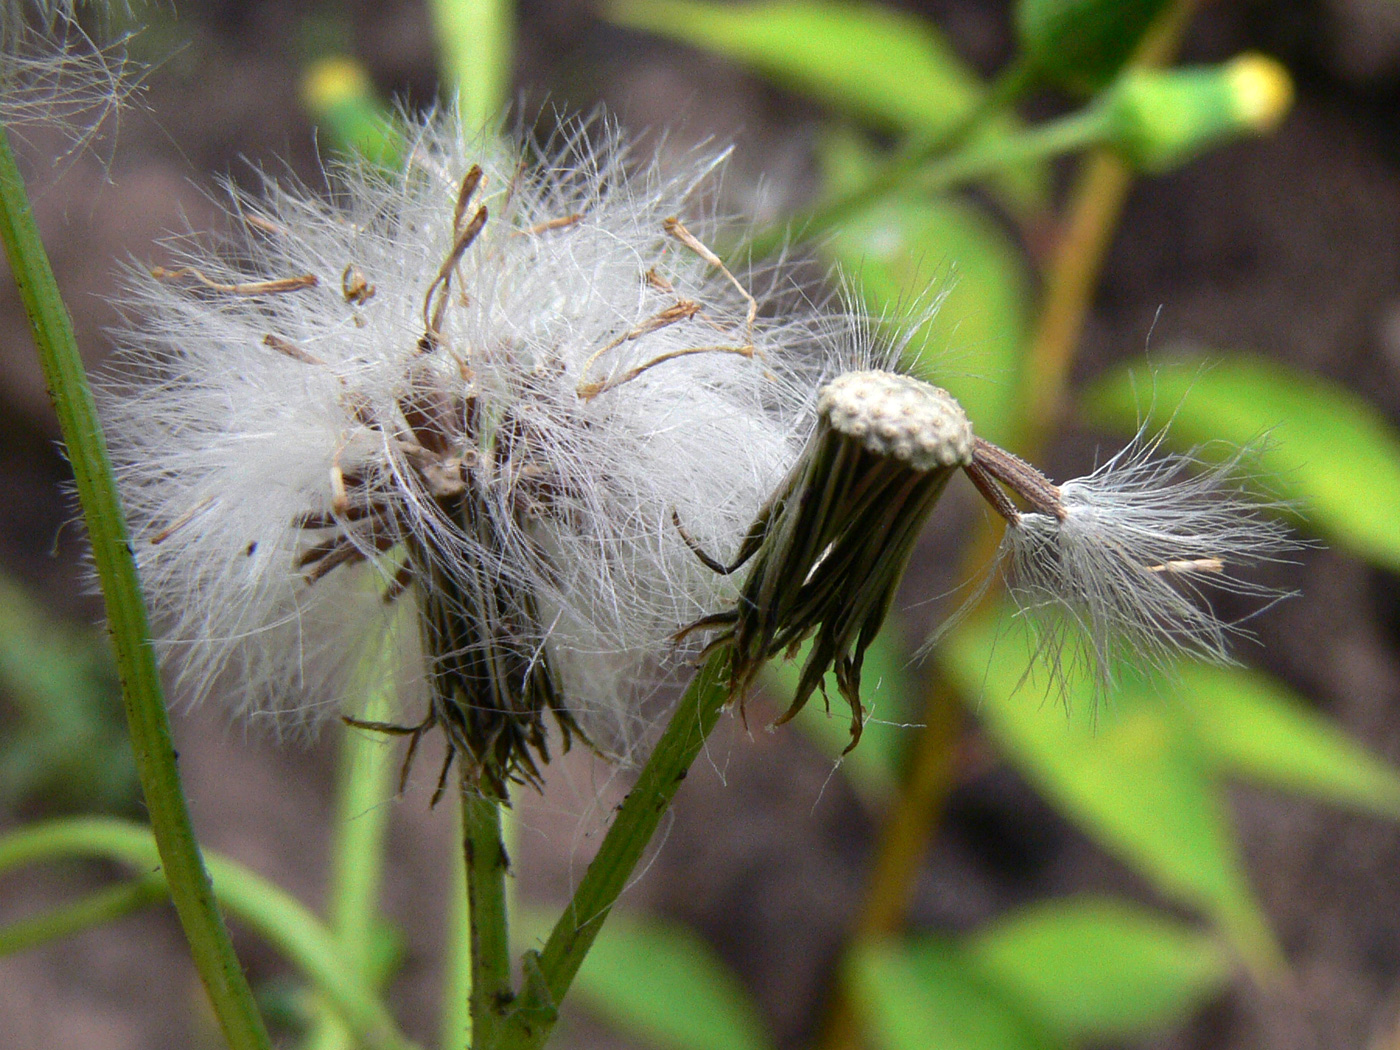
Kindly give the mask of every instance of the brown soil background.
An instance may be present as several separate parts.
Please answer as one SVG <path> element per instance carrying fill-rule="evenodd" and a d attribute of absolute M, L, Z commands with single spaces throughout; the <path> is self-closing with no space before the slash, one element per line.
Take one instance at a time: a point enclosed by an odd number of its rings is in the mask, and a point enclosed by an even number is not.
<path fill-rule="evenodd" d="M 1400 6 L 1388 0 L 1211 4 L 1191 31 L 1186 58 L 1214 61 L 1251 47 L 1280 56 L 1298 76 L 1298 106 L 1276 136 L 1217 152 L 1176 174 L 1138 184 L 1113 249 L 1080 359 L 1081 380 L 1153 344 L 1255 349 L 1347 385 L 1400 424 Z M 129 110 L 107 155 L 81 155 L 55 178 L 36 133 L 28 169 L 42 225 L 92 366 L 103 359 L 116 260 L 157 260 L 153 242 L 165 229 L 206 226 L 215 175 L 250 181 L 250 161 L 317 179 L 312 131 L 296 100 L 298 26 L 318 6 L 298 0 L 184 3 L 134 49 L 166 56 L 149 76 L 142 109 Z M 785 1049 L 806 1045 L 846 921 L 856 912 L 874 827 L 827 761 L 794 732 L 748 735 L 727 722 L 683 790 L 663 846 L 624 902 L 693 925 L 744 979 Z M 1237 790 L 1234 809 L 1250 872 L 1293 968 L 1287 987 L 1263 992 L 1244 980 L 1186 1026 L 1145 1046 L 1218 1050 L 1400 1047 L 1400 829 L 1279 794 Z M 737 145 L 731 183 L 763 177 L 801 197 L 817 111 L 719 61 L 603 26 L 585 0 L 523 0 L 515 81 L 523 99 L 585 110 L 602 101 L 630 128 L 671 128 L 682 142 L 713 135 Z M 0 963 L 0 1045 L 18 1050 L 161 1050 L 218 1045 L 171 913 L 161 909 Z M 918 928 L 964 930 L 1023 902 L 1093 888 L 1154 901 L 1150 889 L 1059 819 L 1013 772 L 991 761 L 970 724 L 966 765 L 921 880 L 911 922 Z M 1288 581 L 1304 593 L 1260 620 L 1261 662 L 1380 754 L 1400 763 L 1400 601 L 1395 578 L 1337 552 L 1310 551 Z M 299 750 L 248 737 L 212 707 L 176 714 L 175 729 L 197 827 L 206 844 L 238 858 L 314 905 L 322 896 L 334 747 Z M 55 427 L 12 285 L 0 283 L 0 561 L 64 618 L 91 623 L 100 615 L 82 582 L 81 539 L 71 527 Z M 390 997 L 411 1036 L 431 1042 L 452 831 L 447 813 L 427 809 L 429 756 L 407 797 L 394 805 L 386 912 L 407 939 L 406 963 Z M 546 797 L 521 799 L 517 869 L 526 899 L 561 901 L 589 848 L 587 813 L 603 811 L 622 790 L 601 771 L 572 761 L 556 770 Z M 346 0 L 337 8 L 381 89 L 421 103 L 433 89 L 433 50 L 424 8 L 408 0 Z M 1004 4 L 933 0 L 893 5 L 934 16 L 978 67 L 994 70 L 1009 50 Z M 0 881 L 0 922 L 101 884 L 112 873 L 76 867 Z M 561 1033 L 561 1047 L 632 1046 L 575 1008 Z M 240 933 L 241 956 L 259 985 L 287 972 L 269 948 Z M 925 538 L 930 559 L 955 541 L 956 507 Z M 1080 437 L 1056 453 L 1055 468 L 1081 466 L 1093 446 Z M 41 798 L 0 816 L 0 827 L 57 811 Z"/>

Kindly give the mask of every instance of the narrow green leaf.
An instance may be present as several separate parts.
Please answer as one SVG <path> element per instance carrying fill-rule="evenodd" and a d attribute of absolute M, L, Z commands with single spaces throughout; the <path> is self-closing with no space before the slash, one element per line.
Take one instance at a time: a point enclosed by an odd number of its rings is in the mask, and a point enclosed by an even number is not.
<path fill-rule="evenodd" d="M 867 805 L 878 806 L 888 799 L 898 786 L 902 757 L 915 729 L 905 724 L 910 714 L 911 685 L 907 667 L 911 654 L 896 623 L 888 623 L 866 651 L 862 675 L 862 699 L 868 716 L 858 745 L 838 760 L 853 787 Z M 850 743 L 850 721 L 845 703 L 840 699 L 832 673 L 824 677 L 821 695 L 831 698 L 830 710 L 815 697 L 793 722 L 825 753 L 837 758 Z M 811 644 L 805 644 L 793 660 L 772 660 L 763 671 L 763 684 L 783 711 L 794 693 Z"/>
<path fill-rule="evenodd" d="M 1136 1039 L 1183 1020 L 1227 986 L 1231 967 L 1218 939 L 1137 905 L 1107 899 L 1086 897 L 1034 905 L 993 923 L 969 940 L 965 949 L 980 971 L 1023 1005 L 1027 1013 L 1066 1039 Z"/>
<path fill-rule="evenodd" d="M 851 277 L 869 312 L 898 324 L 920 315 L 936 295 L 940 300 L 937 312 L 914 332 L 904 364 L 914 375 L 948 389 L 962 403 L 978 434 L 994 442 L 1009 441 L 1015 429 L 1016 394 L 1028 328 L 1027 308 L 1032 298 L 1025 262 L 1007 234 L 982 212 L 959 200 L 896 198 L 873 207 L 836 230 L 823 249 Z"/>
<path fill-rule="evenodd" d="M 711 51 L 752 68 L 787 87 L 858 115 L 887 130 L 920 130 L 934 135 L 950 126 L 973 105 L 982 90 L 976 75 L 958 58 L 944 36 L 929 21 L 879 5 L 815 0 L 772 0 L 756 3 L 729 4 L 684 0 L 612 0 L 604 6 L 604 16 L 621 25 L 658 34 Z"/>
<path fill-rule="evenodd" d="M 1043 1032 L 967 965 L 955 946 L 933 938 L 921 938 L 905 946 L 890 943 L 859 948 L 852 953 L 848 974 L 857 1007 L 876 1046 L 883 1050 L 1046 1050 L 1063 1045 Z"/>
<path fill-rule="evenodd" d="M 614 912 L 594 943 L 572 986 L 590 1012 L 664 1050 L 768 1050 L 771 1044 L 759 1014 L 746 990 L 708 945 L 684 927 L 655 919 Z M 541 912 L 523 908 L 514 919 L 518 937 L 543 941 L 550 924 Z"/>
<path fill-rule="evenodd" d="M 1371 755 L 1280 683 L 1264 674 L 1241 667 L 1184 666 L 1173 690 L 1204 747 L 1222 769 L 1270 785 L 1310 795 L 1384 816 L 1400 819 L 1400 771 Z"/>
<path fill-rule="evenodd" d="M 1236 446 L 1261 443 L 1256 460 L 1272 491 L 1298 503 L 1304 526 L 1381 566 L 1400 570 L 1400 434 L 1371 406 L 1345 388 L 1254 355 L 1236 354 L 1221 358 L 1185 357 L 1152 367 L 1116 370 L 1089 390 L 1084 401 L 1091 421 L 1127 429 L 1135 429 L 1145 411 L 1150 426 L 1171 425 L 1166 440 L 1176 448 L 1221 441 Z"/>
<path fill-rule="evenodd" d="M 1088 681 L 1066 682 L 1064 701 L 1072 713 L 1044 695 L 1044 667 L 1031 679 L 1022 678 L 1032 645 L 1019 621 L 1002 631 L 989 619 L 966 624 L 939 648 L 946 669 L 998 745 L 1029 780 L 1081 828 L 1142 873 L 1168 895 L 1209 915 L 1261 977 L 1270 975 L 1281 966 L 1279 951 L 1245 876 L 1221 788 L 1199 744 L 1162 703 L 1120 703 L 1112 695 L 1098 705 Z"/>

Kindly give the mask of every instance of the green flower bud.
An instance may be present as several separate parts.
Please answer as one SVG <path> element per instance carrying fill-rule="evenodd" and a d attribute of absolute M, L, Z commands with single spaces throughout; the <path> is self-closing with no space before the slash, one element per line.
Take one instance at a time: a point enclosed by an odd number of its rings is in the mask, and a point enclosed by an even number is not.
<path fill-rule="evenodd" d="M 1276 60 L 1249 53 L 1218 67 L 1169 71 L 1133 70 L 1124 75 L 1106 99 L 1107 138 L 1137 169 L 1157 173 L 1175 168 L 1211 147 L 1248 135 L 1267 133 L 1279 123 L 1292 102 L 1292 82 L 1287 72 Z"/>
<path fill-rule="evenodd" d="M 312 119 L 321 126 L 331 145 L 345 152 L 353 152 L 375 164 L 394 166 L 402 161 L 403 137 L 387 109 L 375 93 L 367 73 L 359 63 L 347 57 L 335 56 L 316 60 L 308 66 L 300 84 L 302 102 Z"/>
<path fill-rule="evenodd" d="M 1113 80 L 1136 48 L 1150 24 L 1165 5 L 1165 0 L 1021 0 L 1016 11 L 1016 25 L 1022 49 L 1041 74 L 1058 85 L 1087 95 L 1092 94 Z"/>

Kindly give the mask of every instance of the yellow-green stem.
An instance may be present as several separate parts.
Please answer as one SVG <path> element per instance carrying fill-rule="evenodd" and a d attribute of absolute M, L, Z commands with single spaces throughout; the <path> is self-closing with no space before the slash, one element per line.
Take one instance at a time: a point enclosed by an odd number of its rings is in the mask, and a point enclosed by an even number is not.
<path fill-rule="evenodd" d="M 1087 157 L 1071 197 L 1070 215 L 1047 277 L 1045 298 L 1028 353 L 1021 399 L 1026 423 L 1018 447 L 1024 454 L 1036 451 L 1063 409 L 1067 379 L 1104 254 L 1111 240 L 1131 179 L 1126 167 L 1110 150 L 1099 149 Z M 892 935 L 902 926 L 911 891 L 953 780 L 955 748 L 962 717 L 958 698 L 934 666 L 925 685 L 924 729 L 913 752 L 906 783 L 886 821 L 860 921 L 852 936 L 855 941 Z M 1172 58 L 1199 0 L 1180 0 L 1160 15 L 1133 58 L 1134 65 L 1161 65 Z M 852 1050 L 860 1041 L 849 998 L 838 990 L 819 1044 L 823 1050 Z M 974 540 L 965 561 L 963 578 L 975 578 L 995 545 L 985 528 Z M 993 589 L 988 587 L 982 602 L 990 601 Z"/>
<path fill-rule="evenodd" d="M 971 135 L 1002 111 L 1015 103 L 1034 82 L 1034 69 L 1028 62 L 1017 62 L 1006 68 L 987 92 L 960 118 L 936 136 L 914 136 L 897 154 L 858 185 L 837 197 L 817 204 L 786 222 L 783 227 L 761 232 L 751 240 L 751 249 L 755 256 L 764 256 L 782 246 L 788 238 L 787 230 L 808 238 L 820 236 L 855 214 L 893 192 L 916 181 L 932 161 L 960 150 L 967 144 Z M 998 153 L 993 170 L 1015 163 L 1001 158 L 997 143 L 990 147 Z"/>
<path fill-rule="evenodd" d="M 473 131 L 495 125 L 509 99 L 513 66 L 514 24 L 513 4 L 508 0 L 430 0 L 429 7 L 438 43 L 443 81 L 458 92 L 465 127 Z"/>

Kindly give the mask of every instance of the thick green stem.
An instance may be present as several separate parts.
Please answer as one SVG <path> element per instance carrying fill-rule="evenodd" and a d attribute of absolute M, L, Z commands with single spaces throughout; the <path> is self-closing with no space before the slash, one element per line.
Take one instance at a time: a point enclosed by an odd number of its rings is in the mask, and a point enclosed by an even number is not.
<path fill-rule="evenodd" d="M 208 860 L 221 903 L 250 930 L 266 939 L 298 967 L 335 1008 L 361 1045 L 372 1050 L 417 1050 L 416 1046 L 399 1032 L 390 1014 L 356 971 L 344 965 L 340 945 L 311 912 L 284 891 L 237 863 L 210 853 Z M 82 818 L 51 821 L 28 826 L 0 838 L 0 874 L 14 867 L 74 858 L 100 858 L 118 861 L 146 873 L 160 868 L 160 857 L 150 829 L 135 823 L 109 818 Z"/>
<path fill-rule="evenodd" d="M 168 899 L 168 891 L 165 879 L 159 876 L 145 876 L 117 886 L 104 888 L 78 900 L 30 918 L 19 920 L 0 930 L 0 958 L 13 954 L 117 920 L 151 905 Z"/>
<path fill-rule="evenodd" d="M 443 81 L 458 90 L 464 125 L 471 131 L 493 126 L 509 100 L 513 63 L 514 16 L 512 0 L 430 0 L 429 7 L 438 43 Z"/>
<path fill-rule="evenodd" d="M 506 879 L 510 865 L 502 837 L 501 802 L 463 780 L 461 804 L 471 958 L 470 1016 L 471 1020 L 471 1050 L 491 1050 L 500 1045 L 500 1030 L 514 997 L 510 971 L 511 959 L 508 930 Z"/>
<path fill-rule="evenodd" d="M 716 723 L 727 699 L 728 648 L 716 652 L 696 675 L 609 830 L 564 913 L 557 922 L 538 958 L 527 958 L 523 1008 L 512 1012 L 499 1046 L 504 1050 L 526 1050 L 543 1046 L 553 1025 L 552 1009 L 561 1002 L 598 933 L 629 879 L 693 762 Z M 531 989 L 532 977 L 543 986 Z"/>
<path fill-rule="evenodd" d="M 266 1050 L 271 1044 L 221 917 L 194 836 L 180 782 L 142 595 L 105 445 L 69 317 L 45 253 L 7 133 L 0 133 L 0 233 L 29 321 L 72 468 L 105 601 L 109 633 L 113 640 L 139 778 L 174 902 L 193 957 L 229 1046 L 237 1050 Z"/>

